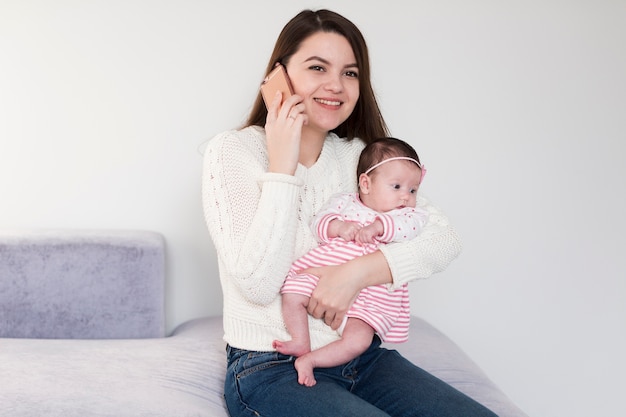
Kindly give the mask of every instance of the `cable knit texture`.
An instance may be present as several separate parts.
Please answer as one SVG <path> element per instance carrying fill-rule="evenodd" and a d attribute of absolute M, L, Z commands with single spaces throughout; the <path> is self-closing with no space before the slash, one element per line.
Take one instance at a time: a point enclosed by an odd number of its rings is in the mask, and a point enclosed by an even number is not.
<path fill-rule="evenodd" d="M 299 165 L 294 176 L 267 172 L 268 160 L 264 129 L 257 127 L 249 127 L 238 131 L 228 131 L 218 135 L 209 141 L 204 155 L 203 200 L 205 219 L 217 251 L 224 302 L 224 339 L 234 347 L 257 351 L 271 351 L 273 339 L 285 340 L 289 338 L 282 319 L 279 291 L 292 262 L 318 244 L 309 226 L 312 217 L 334 193 L 356 192 L 356 164 L 364 143 L 357 139 L 348 141 L 329 133 L 317 162 L 309 168 Z M 460 241 L 444 214 L 419 195 L 418 205 L 429 212 L 429 220 L 420 236 L 410 242 L 387 245 L 383 251 L 393 275 L 393 288 L 415 279 L 425 278 L 444 269 L 460 252 Z M 309 318 L 313 350 L 337 339 L 338 335 L 320 320 Z"/>

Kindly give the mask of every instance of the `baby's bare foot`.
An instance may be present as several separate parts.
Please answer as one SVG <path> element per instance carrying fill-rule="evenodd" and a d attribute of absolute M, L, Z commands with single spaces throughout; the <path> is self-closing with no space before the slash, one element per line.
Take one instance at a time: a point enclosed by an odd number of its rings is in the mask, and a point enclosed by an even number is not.
<path fill-rule="evenodd" d="M 290 355 L 298 357 L 310 352 L 310 345 L 307 343 L 302 343 L 294 340 L 288 341 L 284 341 L 274 340 L 272 345 L 274 349 L 281 353 L 285 355 Z"/>
<path fill-rule="evenodd" d="M 316 382 L 313 371 L 314 369 L 313 363 L 307 355 L 305 355 L 300 357 L 296 360 L 294 365 L 297 371 L 298 375 L 298 382 L 302 385 L 309 387 L 315 386 Z"/>

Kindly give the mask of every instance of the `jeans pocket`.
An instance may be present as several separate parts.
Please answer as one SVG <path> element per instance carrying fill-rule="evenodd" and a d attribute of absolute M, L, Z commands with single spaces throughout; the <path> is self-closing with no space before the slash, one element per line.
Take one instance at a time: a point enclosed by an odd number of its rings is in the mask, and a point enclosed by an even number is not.
<path fill-rule="evenodd" d="M 262 371 L 269 370 L 289 364 L 290 368 L 293 368 L 293 363 L 295 358 L 281 354 L 277 352 L 248 352 L 247 355 L 240 357 L 239 366 L 237 370 L 237 376 L 239 379 L 247 377 Z"/>

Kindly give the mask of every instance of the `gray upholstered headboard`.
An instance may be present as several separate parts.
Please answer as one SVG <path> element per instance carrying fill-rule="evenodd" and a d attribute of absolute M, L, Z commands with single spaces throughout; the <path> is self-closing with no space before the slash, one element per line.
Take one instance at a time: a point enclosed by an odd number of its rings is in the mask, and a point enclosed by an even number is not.
<path fill-rule="evenodd" d="M 163 337 L 165 332 L 164 305 L 164 240 L 161 234 L 146 231 L 75 230 L 0 230 L 0 337 L 35 338 L 104 339 Z"/>

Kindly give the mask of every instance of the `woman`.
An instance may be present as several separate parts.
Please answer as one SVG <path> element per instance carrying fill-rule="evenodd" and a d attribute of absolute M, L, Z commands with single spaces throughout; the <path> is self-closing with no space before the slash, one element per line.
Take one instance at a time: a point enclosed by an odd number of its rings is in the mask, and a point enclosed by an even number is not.
<path fill-rule="evenodd" d="M 491 412 L 446 384 L 412 364 L 395 352 L 380 348 L 380 340 L 376 336 L 367 352 L 345 365 L 315 370 L 316 385 L 309 388 L 298 383 L 293 357 L 280 354 L 273 349 L 272 341 L 289 339 L 281 313 L 280 287 L 293 261 L 318 245 L 308 226 L 312 217 L 334 193 L 356 191 L 356 162 L 365 144 L 388 133 L 370 85 L 368 52 L 362 34 L 348 19 L 327 10 L 307 11 L 298 14 L 283 28 L 266 69 L 267 74 L 278 64 L 284 64 L 296 94 L 284 100 L 278 92 L 267 110 L 259 93 L 245 128 L 220 134 L 209 142 L 205 154 L 203 181 L 203 198 L 206 221 L 217 251 L 224 302 L 224 338 L 227 342 L 228 366 L 225 385 L 225 400 L 231 416 L 494 416 Z M 321 278 L 309 304 L 311 349 L 316 349 L 338 339 L 337 328 L 360 290 L 372 285 L 387 284 L 393 289 L 413 279 L 426 277 L 445 268 L 459 253 L 460 243 L 447 218 L 420 196 L 418 205 L 429 212 L 429 221 L 420 236 L 409 242 L 388 245 L 373 253 L 341 265 L 308 270 Z"/>

